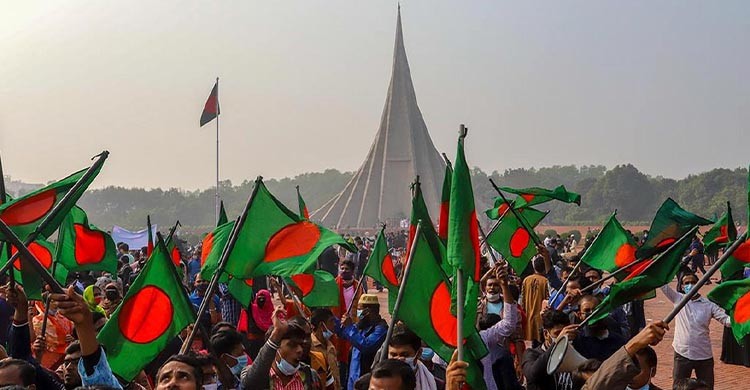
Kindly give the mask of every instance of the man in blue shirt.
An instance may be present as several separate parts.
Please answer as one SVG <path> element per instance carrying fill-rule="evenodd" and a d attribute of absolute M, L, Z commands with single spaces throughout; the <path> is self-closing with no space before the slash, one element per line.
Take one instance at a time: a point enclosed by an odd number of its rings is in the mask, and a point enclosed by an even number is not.
<path fill-rule="evenodd" d="M 207 280 L 203 279 L 201 275 L 197 273 L 194 285 L 194 291 L 188 296 L 191 302 L 197 311 L 202 303 L 208 287 L 209 283 Z M 214 294 L 212 297 L 207 311 L 207 317 L 201 318 L 200 321 L 211 321 L 205 325 L 208 327 L 221 321 L 221 316 L 218 310 L 220 302 L 218 297 Z"/>
<path fill-rule="evenodd" d="M 379 313 L 380 307 L 377 296 L 373 294 L 362 294 L 358 303 L 357 315 L 359 319 L 358 323 L 354 324 L 350 316 L 344 315 L 342 322 L 343 329 L 339 331 L 339 336 L 350 342 L 352 346 L 347 389 L 353 390 L 355 382 L 363 375 L 369 373 L 378 351 L 385 339 L 388 329 L 388 325 Z"/>

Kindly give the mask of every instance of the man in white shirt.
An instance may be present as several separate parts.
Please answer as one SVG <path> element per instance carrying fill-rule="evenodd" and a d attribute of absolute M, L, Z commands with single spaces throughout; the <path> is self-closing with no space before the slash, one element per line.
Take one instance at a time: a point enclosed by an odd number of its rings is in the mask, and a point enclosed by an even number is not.
<path fill-rule="evenodd" d="M 710 322 L 712 318 L 721 323 L 726 327 L 731 327 L 730 317 L 717 305 L 697 293 L 676 316 L 673 346 L 675 352 L 674 356 L 673 377 L 674 381 L 684 378 L 690 378 L 694 369 L 697 378 L 707 383 L 713 390 L 714 380 L 714 361 L 712 353 L 709 329 Z M 699 278 L 694 274 L 686 274 L 681 277 L 683 293 L 688 293 L 697 283 Z M 661 288 L 666 297 L 673 303 L 678 303 L 684 295 L 666 285 Z"/>

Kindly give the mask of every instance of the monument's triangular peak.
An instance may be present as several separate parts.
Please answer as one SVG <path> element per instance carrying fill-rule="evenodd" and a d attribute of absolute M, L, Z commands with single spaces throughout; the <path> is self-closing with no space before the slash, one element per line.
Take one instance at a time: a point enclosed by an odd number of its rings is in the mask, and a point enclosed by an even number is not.
<path fill-rule="evenodd" d="M 397 21 L 392 73 L 379 129 L 365 161 L 343 190 L 314 213 L 312 217 L 333 228 L 372 228 L 383 222 L 393 222 L 410 216 L 411 201 L 410 184 L 419 174 L 424 197 L 433 218 L 437 217 L 445 163 L 434 146 L 418 106 L 404 45 L 399 6 Z"/>

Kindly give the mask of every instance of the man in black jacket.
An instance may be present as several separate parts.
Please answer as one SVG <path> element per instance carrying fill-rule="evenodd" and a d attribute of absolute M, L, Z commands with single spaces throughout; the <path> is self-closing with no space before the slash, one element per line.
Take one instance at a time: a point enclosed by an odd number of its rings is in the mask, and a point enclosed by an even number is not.
<path fill-rule="evenodd" d="M 527 381 L 527 390 L 572 390 L 572 382 L 570 373 L 555 373 L 549 376 L 546 371 L 547 362 L 551 353 L 551 348 L 555 341 L 563 336 L 567 335 L 568 339 L 575 339 L 577 325 L 570 325 L 569 316 L 559 311 L 549 310 L 542 314 L 542 323 L 544 339 L 543 344 L 538 347 L 526 350 L 523 357 L 522 364 L 523 373 Z"/>

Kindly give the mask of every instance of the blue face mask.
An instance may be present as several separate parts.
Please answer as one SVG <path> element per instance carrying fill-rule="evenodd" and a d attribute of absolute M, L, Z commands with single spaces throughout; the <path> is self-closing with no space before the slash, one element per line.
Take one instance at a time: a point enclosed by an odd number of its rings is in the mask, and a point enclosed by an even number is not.
<path fill-rule="evenodd" d="M 629 386 L 626 387 L 626 390 L 649 390 L 650 388 L 649 384 L 647 384 L 642 387 L 637 389 L 634 389 Z"/>
<path fill-rule="evenodd" d="M 279 355 L 280 359 L 277 363 L 277 367 L 282 374 L 287 376 L 291 376 L 295 374 L 298 370 L 299 368 L 299 364 L 295 366 L 288 362 Z"/>
<path fill-rule="evenodd" d="M 427 361 L 432 359 L 435 354 L 433 350 L 432 349 L 427 347 L 424 347 L 422 348 L 421 359 Z"/>
<path fill-rule="evenodd" d="M 331 338 L 333 334 L 333 332 L 332 332 L 326 328 L 324 328 L 322 333 L 324 338 L 327 340 Z"/>
<path fill-rule="evenodd" d="M 685 294 L 689 293 L 692 289 L 695 286 L 692 284 L 687 284 L 683 285 L 683 290 Z"/>
<path fill-rule="evenodd" d="M 248 363 L 248 356 L 243 353 L 242 355 L 236 356 L 228 355 L 230 356 L 238 362 L 234 365 L 235 366 L 230 367 L 230 370 L 234 375 L 238 376 L 241 374 L 242 370 Z"/>

